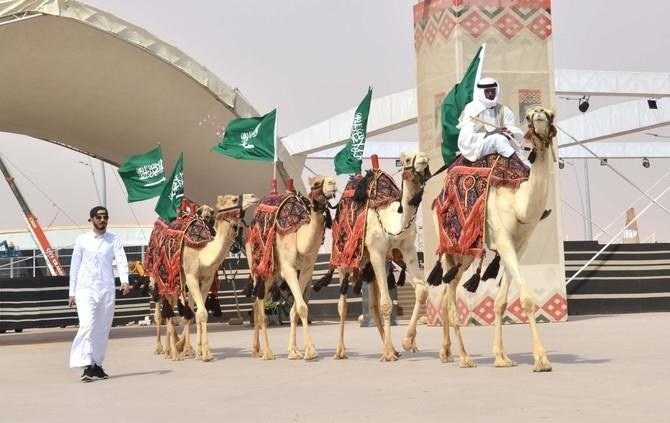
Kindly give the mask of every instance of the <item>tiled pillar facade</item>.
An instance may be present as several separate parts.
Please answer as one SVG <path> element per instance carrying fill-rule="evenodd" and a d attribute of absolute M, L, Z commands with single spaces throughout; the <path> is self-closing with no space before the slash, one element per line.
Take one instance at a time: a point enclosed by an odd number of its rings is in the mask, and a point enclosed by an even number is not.
<path fill-rule="evenodd" d="M 440 153 L 441 132 L 439 112 L 442 99 L 460 78 L 481 44 L 487 43 L 482 75 L 496 78 L 501 84 L 502 101 L 514 112 L 518 121 L 524 118 L 526 108 L 535 105 L 553 106 L 553 69 L 551 45 L 552 26 L 550 0 L 426 0 L 414 6 L 415 43 L 417 62 L 418 121 L 421 149 L 429 154 L 433 170 L 443 163 Z M 560 214 L 557 185 L 558 181 L 555 166 L 547 206 L 553 210 L 551 216 L 539 224 L 522 259 L 522 272 L 530 286 L 538 307 L 536 317 L 540 321 L 559 321 L 567 319 L 567 312 Z M 498 284 L 490 280 L 481 284 L 475 295 L 459 288 L 457 303 L 462 324 L 493 324 L 493 304 Z M 436 258 L 437 235 L 432 228 L 432 210 L 424 206 L 424 243 L 426 274 L 431 270 Z M 518 291 L 512 284 L 505 322 L 523 322 L 528 321 L 519 304 Z M 437 308 L 441 288 L 432 288 L 426 308 L 430 324 L 442 324 Z M 428 205 L 438 194 L 443 178 L 435 178 L 428 186 L 424 204 Z M 525 130 L 525 123 L 519 126 Z"/>

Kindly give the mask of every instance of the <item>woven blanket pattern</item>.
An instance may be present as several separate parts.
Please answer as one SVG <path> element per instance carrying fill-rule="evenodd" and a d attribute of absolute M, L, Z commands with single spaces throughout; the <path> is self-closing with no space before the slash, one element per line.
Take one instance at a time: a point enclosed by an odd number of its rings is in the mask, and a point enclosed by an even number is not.
<path fill-rule="evenodd" d="M 352 268 L 359 268 L 363 257 L 364 239 L 368 209 L 374 209 L 383 207 L 394 201 L 399 201 L 401 197 L 400 191 L 392 177 L 381 170 L 373 170 L 367 192 L 367 199 L 362 202 L 357 202 L 354 198 L 356 187 L 365 179 L 360 175 L 355 175 L 350 178 L 345 188 L 339 203 L 332 228 L 333 244 L 332 242 L 331 266 L 342 266 Z"/>
<path fill-rule="evenodd" d="M 507 187 L 515 189 L 523 182 L 527 180 L 529 175 L 529 170 L 515 155 L 505 158 L 497 154 L 490 154 L 474 162 L 468 161 L 461 156 L 455 162 L 450 165 L 444 180 L 442 189 L 432 206 L 435 211 L 439 225 L 439 243 L 436 254 L 459 254 L 480 257 L 484 254 L 486 203 L 489 187 Z"/>
<path fill-rule="evenodd" d="M 251 272 L 253 277 L 266 278 L 275 274 L 274 244 L 277 235 L 285 235 L 296 231 L 303 225 L 310 223 L 310 211 L 306 203 L 307 199 L 303 195 L 292 193 L 283 194 L 269 194 L 262 199 L 257 207 L 247 235 L 247 241 L 252 247 L 252 263 Z"/>
<path fill-rule="evenodd" d="M 167 224 L 160 219 L 155 222 L 149 242 L 149 247 L 145 259 L 145 267 L 154 278 L 160 296 L 167 295 L 181 295 L 181 268 L 182 248 L 184 243 L 193 248 L 202 248 L 213 239 L 206 224 L 199 219 L 185 216 Z"/>

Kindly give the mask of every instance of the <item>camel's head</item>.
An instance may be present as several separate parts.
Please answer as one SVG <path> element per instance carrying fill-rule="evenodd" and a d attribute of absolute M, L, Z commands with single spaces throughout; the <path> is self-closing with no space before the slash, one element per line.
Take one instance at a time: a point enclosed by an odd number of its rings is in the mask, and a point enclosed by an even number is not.
<path fill-rule="evenodd" d="M 211 221 L 214 219 L 215 211 L 213 208 L 205 204 L 202 205 L 196 209 L 196 215 L 200 218 L 205 221 Z"/>
<path fill-rule="evenodd" d="M 220 195 L 217 197 L 216 208 L 216 220 L 235 217 L 239 218 L 243 217 L 244 211 L 248 208 L 258 203 L 259 199 L 253 194 L 243 194 L 239 195 Z"/>
<path fill-rule="evenodd" d="M 533 142 L 535 148 L 546 148 L 550 146 L 553 138 L 555 137 L 557 132 L 554 123 L 554 112 L 547 108 L 540 106 L 536 106 L 528 110 L 526 114 L 526 118 L 528 125 L 528 130 L 525 138 Z M 536 142 L 535 137 L 543 142 L 538 143 Z"/>
<path fill-rule="evenodd" d="M 310 187 L 310 198 L 314 194 L 320 196 L 325 196 L 326 199 L 330 199 L 334 197 L 337 191 L 337 187 L 336 182 L 333 178 L 326 176 L 318 175 L 313 177 L 309 177 L 308 180 Z"/>
<path fill-rule="evenodd" d="M 419 178 L 418 182 L 422 185 L 430 178 L 431 174 L 429 168 L 429 160 L 426 154 L 420 151 L 414 152 L 403 152 L 400 156 L 400 160 L 403 165 L 403 180 L 413 180 L 415 176 Z"/>

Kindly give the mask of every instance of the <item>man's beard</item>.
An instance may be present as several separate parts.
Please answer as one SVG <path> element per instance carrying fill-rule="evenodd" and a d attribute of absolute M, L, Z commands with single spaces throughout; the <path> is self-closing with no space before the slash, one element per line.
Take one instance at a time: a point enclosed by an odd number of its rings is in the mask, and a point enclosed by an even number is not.
<path fill-rule="evenodd" d="M 101 230 L 101 231 L 106 229 L 107 224 L 108 223 L 103 221 L 101 222 L 96 222 L 94 225 L 96 229 Z"/>

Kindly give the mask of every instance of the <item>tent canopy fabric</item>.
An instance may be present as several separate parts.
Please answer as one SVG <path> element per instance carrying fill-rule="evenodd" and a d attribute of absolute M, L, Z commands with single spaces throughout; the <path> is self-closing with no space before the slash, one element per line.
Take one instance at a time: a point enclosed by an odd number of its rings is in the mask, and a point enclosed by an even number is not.
<path fill-rule="evenodd" d="M 114 16 L 76 1 L 52 0 L 0 0 L 0 55 L 3 59 L 0 68 L 0 131 L 27 135 L 78 150 L 116 165 L 129 156 L 150 150 L 161 143 L 166 171 L 170 172 L 180 152 L 184 152 L 185 188 L 188 196 L 198 202 L 213 203 L 217 194 L 266 193 L 272 176 L 272 163 L 234 160 L 210 151 L 231 119 L 259 114 L 237 90 L 230 87 L 197 62 L 176 48 L 161 41 L 146 31 Z M 279 168 L 292 173 L 298 168 L 284 149 L 277 153 L 284 164 Z"/>

